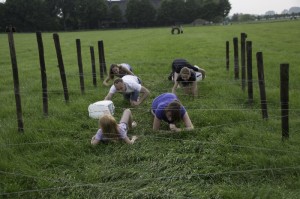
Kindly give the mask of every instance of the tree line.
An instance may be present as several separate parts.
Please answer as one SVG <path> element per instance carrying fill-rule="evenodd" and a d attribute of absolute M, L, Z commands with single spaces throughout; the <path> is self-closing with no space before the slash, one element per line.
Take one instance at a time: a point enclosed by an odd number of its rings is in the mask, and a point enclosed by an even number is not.
<path fill-rule="evenodd" d="M 153 0 L 122 0 L 125 4 L 125 8 L 116 2 L 107 0 L 7 0 L 3 3 L 0 3 L 0 31 L 4 32 L 7 26 L 15 26 L 17 31 L 25 32 L 44 31 L 70 30 L 89 29 L 97 29 L 107 27 L 142 27 L 168 25 L 173 25 L 176 23 L 190 23 L 199 18 L 211 22 L 222 22 L 229 14 L 231 7 L 229 0 L 163 0 L 159 1 L 159 5 L 155 5 Z"/>

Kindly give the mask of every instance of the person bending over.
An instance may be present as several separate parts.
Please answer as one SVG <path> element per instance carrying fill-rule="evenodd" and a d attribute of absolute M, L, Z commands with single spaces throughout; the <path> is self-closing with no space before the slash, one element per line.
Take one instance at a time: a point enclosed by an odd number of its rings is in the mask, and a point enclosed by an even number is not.
<path fill-rule="evenodd" d="M 114 94 L 118 92 L 118 93 L 122 93 L 124 97 L 124 99 L 128 100 L 132 106 L 137 106 L 143 102 L 149 95 L 150 93 L 148 89 L 141 85 L 141 80 L 136 76 L 129 75 L 125 75 L 124 77 L 116 79 L 110 89 L 108 94 L 107 95 L 104 99 L 105 100 L 111 100 Z M 140 93 L 142 93 L 142 95 L 140 98 Z"/>
<path fill-rule="evenodd" d="M 99 128 L 96 134 L 92 137 L 91 142 L 92 145 L 96 145 L 102 142 L 116 142 L 121 140 L 125 141 L 125 143 L 129 144 L 133 144 L 137 138 L 137 136 L 132 136 L 131 140 L 127 135 L 128 130 L 136 126 L 136 121 L 135 123 L 132 119 L 132 114 L 130 110 L 131 109 L 125 109 L 122 116 L 120 121 L 118 125 L 113 115 L 107 115 L 109 114 L 102 116 L 99 120 Z"/>
<path fill-rule="evenodd" d="M 185 108 L 181 103 L 175 94 L 171 93 L 163 93 L 154 99 L 152 103 L 151 109 L 151 113 L 152 113 L 154 117 L 153 126 L 153 130 L 159 130 L 161 125 L 161 121 L 164 121 L 168 123 L 171 131 L 179 132 L 183 130 L 190 130 L 194 129 L 193 125 Z M 180 122 L 181 121 L 183 121 L 185 125 L 185 128 L 183 129 L 177 127 L 176 124 Z"/>
<path fill-rule="evenodd" d="M 177 78 L 174 82 L 174 85 L 172 89 L 172 93 L 176 94 L 176 90 L 179 85 L 182 87 L 185 93 L 186 94 L 194 96 L 198 95 L 197 94 L 197 85 L 196 76 L 196 72 L 195 72 L 187 67 L 183 67 L 180 72 Z"/>
<path fill-rule="evenodd" d="M 121 78 L 126 75 L 135 75 L 133 74 L 133 70 L 132 68 L 129 64 L 125 63 L 120 63 L 122 64 L 112 64 L 110 67 L 109 73 L 107 77 L 103 82 L 103 83 L 105 86 L 109 86 L 109 80 L 113 80 L 115 75 L 116 76 L 120 78 Z"/>
<path fill-rule="evenodd" d="M 205 70 L 202 69 L 195 65 L 190 64 L 187 60 L 183 59 L 174 59 L 171 66 L 172 67 L 172 71 L 168 78 L 169 80 L 173 80 L 175 82 L 180 72 L 183 67 L 186 67 L 193 70 L 193 71 L 202 73 L 202 79 L 206 78 L 205 77 Z"/>

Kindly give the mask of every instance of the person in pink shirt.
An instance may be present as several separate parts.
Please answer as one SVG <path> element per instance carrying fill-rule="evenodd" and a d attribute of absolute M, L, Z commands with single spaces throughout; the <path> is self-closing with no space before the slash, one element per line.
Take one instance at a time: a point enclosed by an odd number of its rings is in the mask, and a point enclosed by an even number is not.
<path fill-rule="evenodd" d="M 115 119 L 112 115 L 108 114 L 103 116 L 99 119 L 99 128 L 96 134 L 92 137 L 91 142 L 92 145 L 96 145 L 102 142 L 116 142 L 120 140 L 126 141 L 124 142 L 128 144 L 133 144 L 137 138 L 137 136 L 132 136 L 131 140 L 127 134 L 130 129 L 136 126 L 136 122 L 134 120 L 133 122 L 132 114 L 130 110 L 131 109 L 125 109 L 119 123 L 117 123 Z"/>

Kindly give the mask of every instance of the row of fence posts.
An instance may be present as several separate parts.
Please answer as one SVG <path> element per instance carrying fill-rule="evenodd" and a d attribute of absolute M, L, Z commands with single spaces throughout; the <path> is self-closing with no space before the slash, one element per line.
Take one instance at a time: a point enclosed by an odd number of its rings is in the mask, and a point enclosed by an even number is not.
<path fill-rule="evenodd" d="M 18 125 L 18 132 L 24 132 L 24 126 L 22 112 L 21 100 L 19 79 L 18 70 L 17 60 L 14 41 L 13 32 L 11 29 L 8 33 L 8 37 L 10 52 L 12 66 L 14 86 L 14 92 L 16 104 L 16 108 Z M 45 64 L 44 51 L 42 36 L 42 32 L 36 32 L 36 36 L 37 40 L 39 55 L 42 84 L 43 112 L 44 116 L 48 116 L 48 102 L 47 79 L 46 68 Z M 67 81 L 61 49 L 59 37 L 58 33 L 54 33 L 53 36 L 56 52 L 61 81 L 63 87 L 64 97 L 66 104 L 69 100 L 69 95 L 68 90 Z M 80 39 L 76 39 L 77 59 L 79 71 L 80 89 L 83 95 L 85 91 L 82 58 L 81 53 L 81 44 Z M 98 47 L 100 68 L 100 78 L 102 79 L 104 78 L 104 74 L 107 75 L 106 65 L 104 53 L 104 47 L 103 42 L 101 39 L 98 43 Z M 97 87 L 96 73 L 95 60 L 94 47 L 90 45 L 90 50 L 92 71 L 93 85 Z"/>
<path fill-rule="evenodd" d="M 241 32 L 241 57 L 242 89 L 244 92 L 246 85 L 246 62 L 247 64 L 248 100 L 249 103 L 253 103 L 252 57 L 252 41 L 247 41 L 246 43 L 247 34 Z M 289 125 L 288 121 L 289 105 L 288 91 L 289 83 L 289 64 L 280 64 L 280 90 L 281 106 L 282 128 L 282 138 L 289 138 Z M 9 31 L 8 36 L 14 83 L 14 92 L 15 96 L 18 126 L 18 131 L 23 133 L 24 129 L 22 114 L 21 99 L 19 85 L 18 68 L 13 35 L 13 31 Z M 47 83 L 47 79 L 44 55 L 44 50 L 41 31 L 36 33 L 39 52 L 42 86 L 43 112 L 46 117 L 48 114 L 48 104 Z M 262 115 L 263 119 L 268 119 L 267 104 L 265 87 L 264 74 L 263 56 L 262 52 L 257 52 L 256 56 L 258 71 L 258 78 L 260 93 Z M 60 75 L 63 87 L 65 101 L 68 102 L 69 98 L 66 75 L 64 67 L 63 58 L 60 45 L 59 36 L 57 33 L 53 33 L 53 37 L 55 45 Z M 77 54 L 77 58 L 79 70 L 80 85 L 81 93 L 84 94 L 84 79 L 81 52 L 81 46 L 80 39 L 76 39 Z M 234 70 L 235 80 L 239 79 L 239 64 L 238 37 L 233 37 L 234 55 Z M 104 73 L 107 74 L 105 61 L 103 41 L 98 41 L 99 58 L 100 68 L 100 78 L 103 79 Z M 91 45 L 90 49 L 92 68 L 93 85 L 97 86 L 96 77 L 95 58 L 94 49 Z M 228 72 L 230 63 L 229 54 L 229 41 L 226 41 L 226 68 Z M 247 63 L 246 60 L 246 53 L 247 55 Z"/>
<path fill-rule="evenodd" d="M 242 86 L 242 90 L 245 91 L 246 85 L 246 77 L 247 75 L 248 98 L 248 103 L 251 104 L 253 103 L 253 90 L 252 67 L 252 41 L 246 41 L 247 35 L 246 33 L 241 33 L 241 72 L 242 80 L 241 84 Z M 289 139 L 289 64 L 285 63 L 280 64 L 280 97 L 281 105 L 282 139 Z M 263 119 L 268 119 L 267 103 L 265 85 L 264 75 L 263 52 L 257 52 L 256 57 L 258 73 L 258 79 L 260 94 L 260 99 L 262 114 Z M 238 38 L 234 36 L 233 41 L 234 63 L 234 76 L 235 80 L 239 80 L 239 61 Z M 229 72 L 230 58 L 230 48 L 229 41 L 226 41 L 226 68 Z"/>

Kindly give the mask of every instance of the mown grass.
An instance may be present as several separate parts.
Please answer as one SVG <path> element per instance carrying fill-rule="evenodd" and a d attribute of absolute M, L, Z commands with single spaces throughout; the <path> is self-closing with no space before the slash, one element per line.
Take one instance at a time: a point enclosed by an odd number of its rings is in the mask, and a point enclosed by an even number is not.
<path fill-rule="evenodd" d="M 19 72 L 21 97 L 25 130 L 23 134 L 17 132 L 17 125 L 11 65 L 6 34 L 0 34 L 0 130 L 1 155 L 0 168 L 0 195 L 4 198 L 298 198 L 300 194 L 300 164 L 299 83 L 300 21 L 284 22 L 222 26 L 184 27 L 183 35 L 171 35 L 169 28 L 133 29 L 80 32 L 63 32 L 59 33 L 69 89 L 70 101 L 65 103 L 56 57 L 52 33 L 43 33 L 49 95 L 49 115 L 45 117 L 42 111 L 42 95 L 38 54 L 35 34 L 14 34 Z M 95 147 L 90 146 L 90 139 L 97 131 L 97 121 L 89 118 L 87 108 L 89 104 L 103 99 L 109 88 L 103 86 L 99 76 L 99 66 L 97 44 L 98 40 L 103 40 L 107 65 L 124 62 L 130 63 L 147 88 L 152 92 L 150 98 L 140 106 L 131 110 L 138 125 L 130 134 L 139 136 L 137 143 L 130 146 L 122 143 L 102 145 Z M 165 132 L 156 133 L 152 131 L 152 117 L 149 112 L 152 99 L 162 93 L 171 91 L 172 83 L 167 80 L 172 60 L 179 57 L 186 58 L 192 63 L 202 66 L 207 70 L 207 78 L 199 84 L 199 96 L 194 99 L 187 96 L 179 89 L 177 94 L 187 109 L 196 129 L 192 132 L 183 132 L 179 134 L 172 134 Z M 254 104 L 247 104 L 247 91 L 243 92 L 241 88 L 241 80 L 234 80 L 232 39 L 244 31 L 253 44 Z M 282 143 L 281 136 L 280 93 L 279 64 L 290 63 L 290 138 Z M 261 113 L 255 56 L 255 52 L 263 52 L 269 119 L 263 121 Z M 81 39 L 85 86 L 85 94 L 81 94 L 80 90 L 76 52 L 76 39 Z M 97 87 L 93 87 L 89 49 L 91 45 L 95 48 L 97 68 Z M 114 96 L 114 102 L 116 109 L 115 117 L 119 119 L 123 109 L 129 105 L 119 96 Z M 230 72 L 225 71 L 225 41 L 230 41 Z M 167 125 L 163 124 L 163 129 L 167 130 Z"/>

